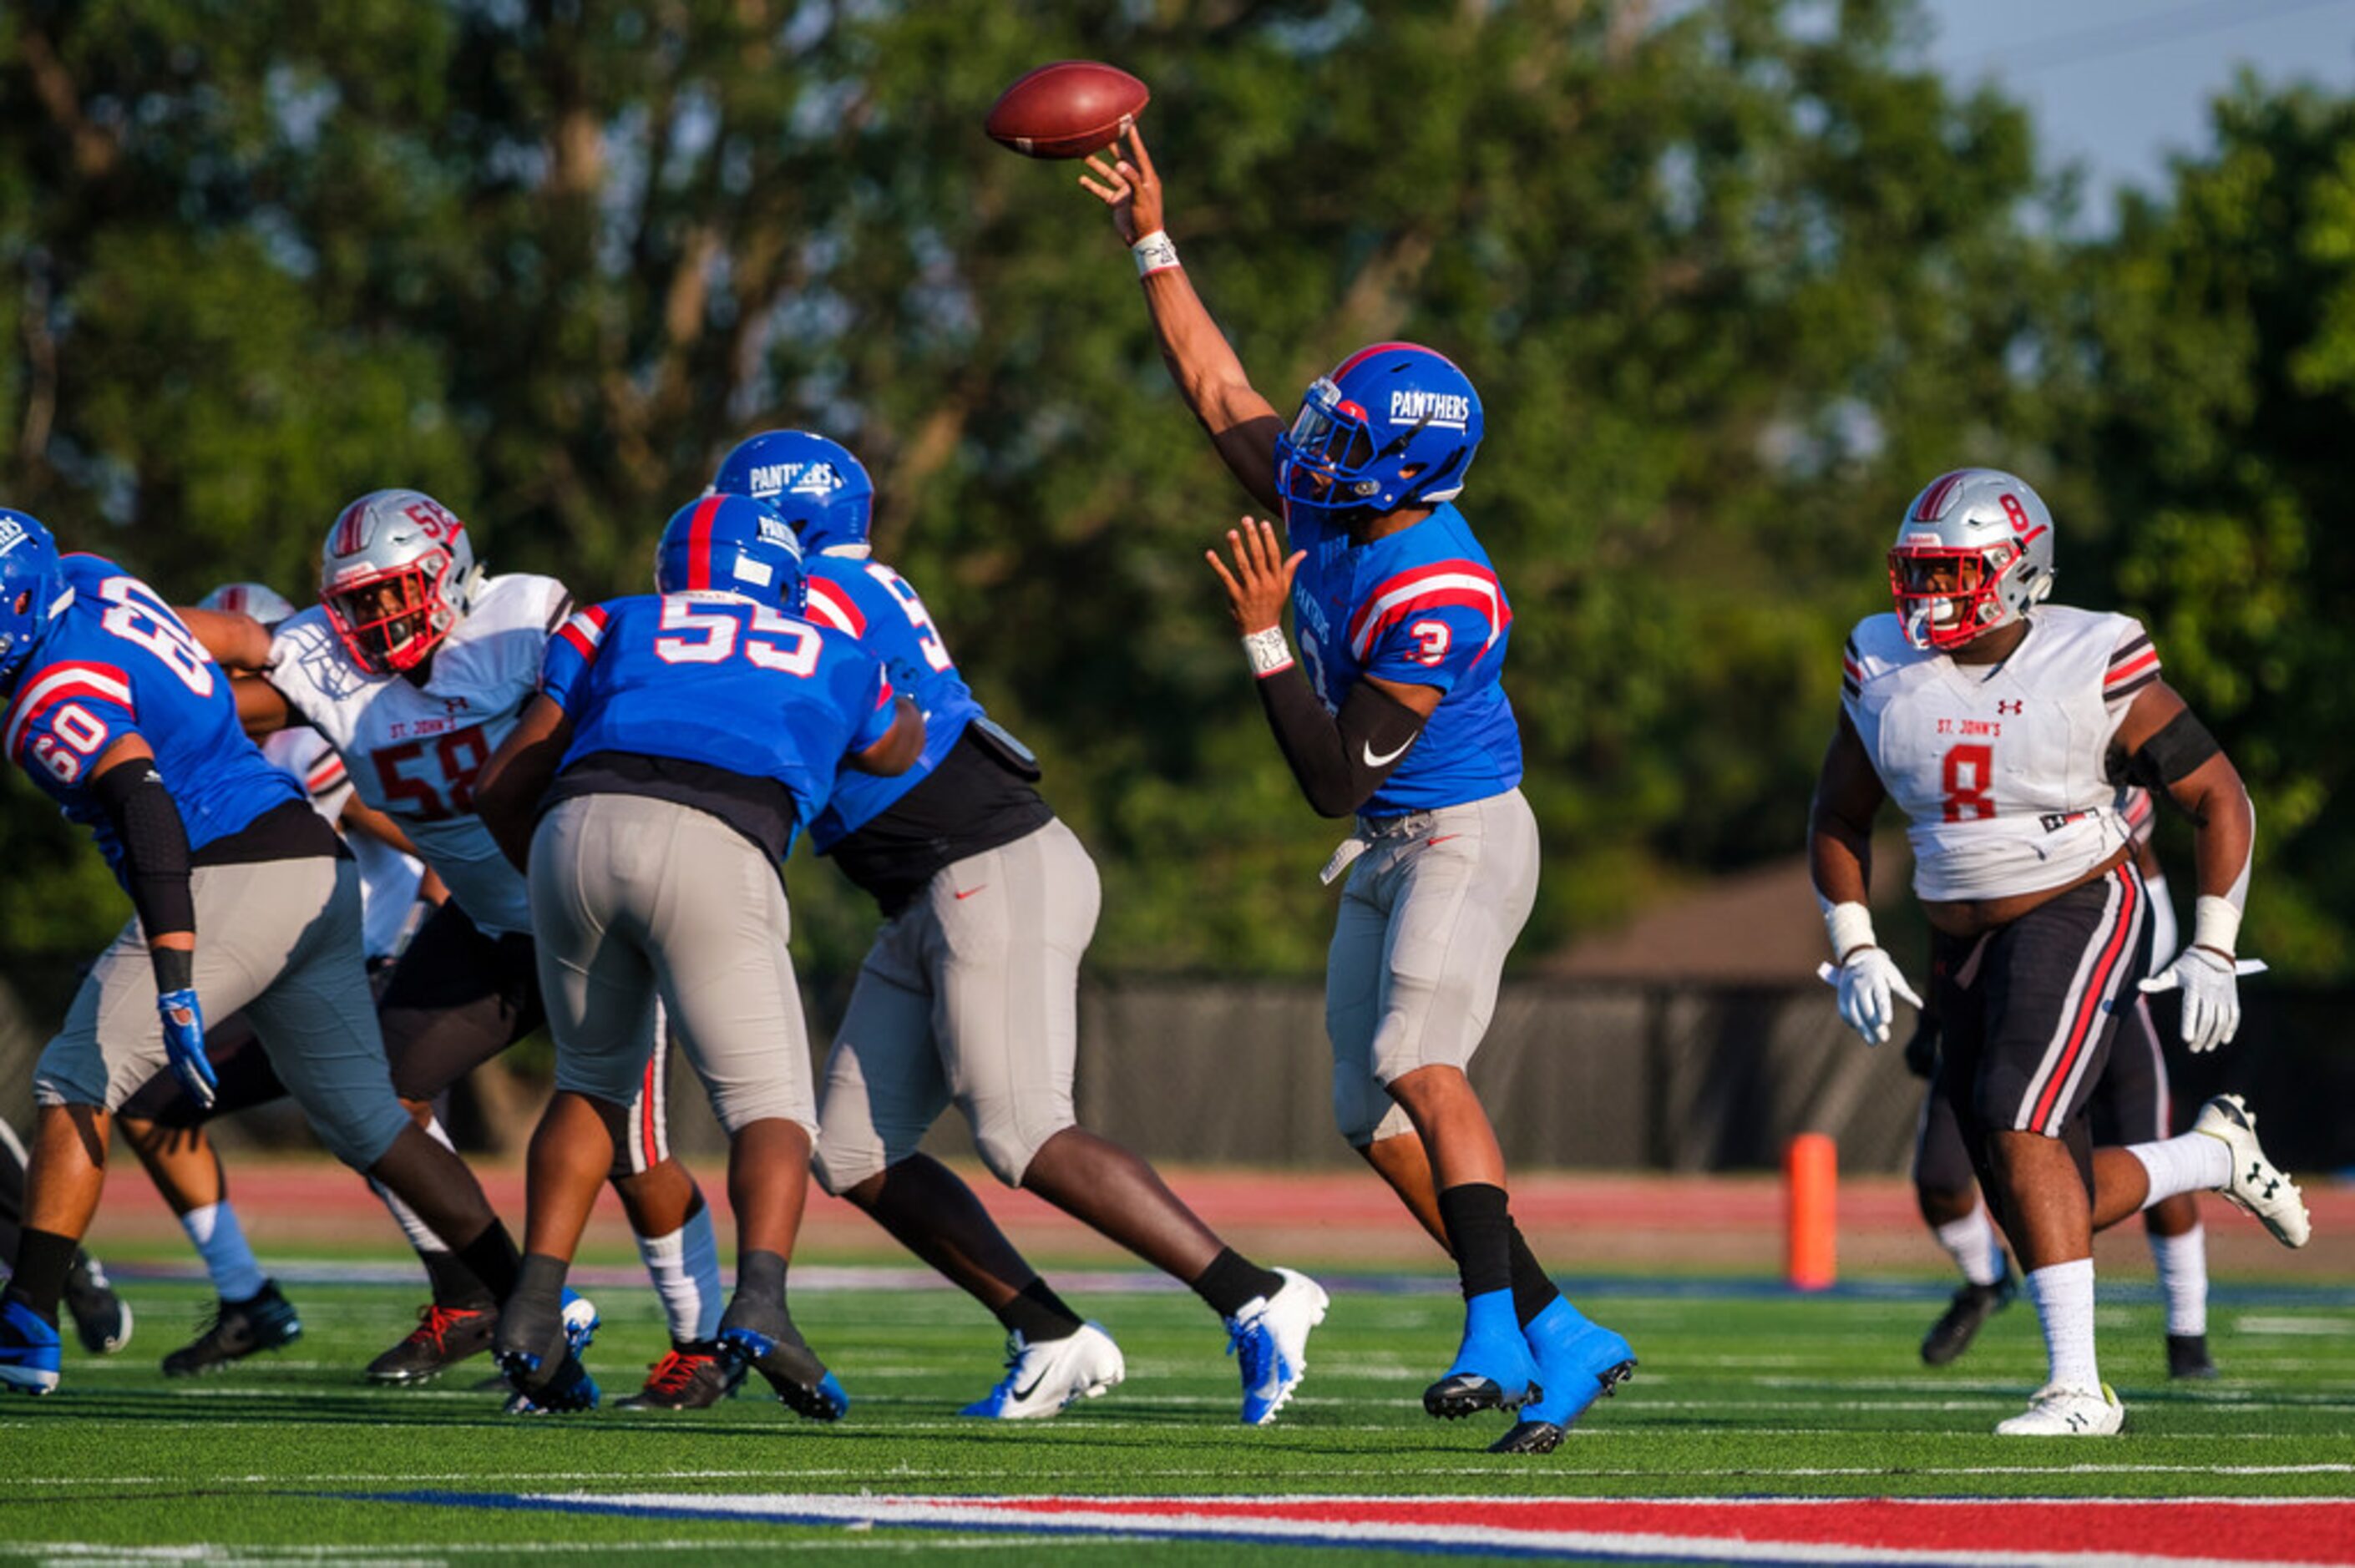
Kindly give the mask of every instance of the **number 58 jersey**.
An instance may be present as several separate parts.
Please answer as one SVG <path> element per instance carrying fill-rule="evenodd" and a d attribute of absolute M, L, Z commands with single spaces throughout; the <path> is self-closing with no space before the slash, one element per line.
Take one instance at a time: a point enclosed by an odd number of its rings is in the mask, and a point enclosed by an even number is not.
<path fill-rule="evenodd" d="M 501 853 L 474 810 L 472 790 L 475 774 L 508 735 L 535 692 L 549 637 L 571 607 L 563 585 L 545 577 L 512 573 L 485 581 L 473 605 L 433 652 L 425 683 L 366 671 L 352 659 L 322 609 L 313 607 L 282 623 L 273 639 L 268 681 L 341 755 L 362 800 L 397 820 L 472 921 L 492 935 L 531 931 L 527 885 Z"/>
<path fill-rule="evenodd" d="M 1906 814 L 1915 863 L 1914 890 L 1925 902 L 1989 899 L 2062 886 L 2094 870 L 2130 840 L 2124 790 L 2108 774 L 2108 749 L 2134 696 L 2158 677 L 2159 660 L 2144 628 L 2128 617 L 2047 605 L 2034 611 L 2026 636 L 2008 659 L 1992 666 L 1962 666 L 1942 652 L 1917 650 L 1905 641 L 1893 613 L 1868 617 L 1852 632 L 1844 654 L 1843 705 L 1888 794 Z"/>

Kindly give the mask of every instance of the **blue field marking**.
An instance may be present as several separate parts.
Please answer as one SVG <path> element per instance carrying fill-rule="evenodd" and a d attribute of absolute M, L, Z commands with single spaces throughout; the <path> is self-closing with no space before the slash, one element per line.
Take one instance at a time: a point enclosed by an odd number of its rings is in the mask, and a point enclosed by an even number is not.
<path fill-rule="evenodd" d="M 1846 1280 L 1827 1289 L 1801 1291 L 1768 1277 L 1555 1276 L 1557 1287 L 1574 1299 L 1659 1298 L 1701 1301 L 1799 1300 L 1943 1303 L 1952 1296 L 1955 1281 L 1949 1277 Z M 945 1287 L 941 1277 L 921 1266 L 795 1265 L 793 1275 L 794 1291 L 904 1291 Z M 272 1268 L 272 1278 L 289 1287 L 423 1286 L 415 1263 L 294 1259 Z M 2215 1282 L 2208 1293 L 2211 1307 L 2345 1309 L 2350 1301 L 2346 1284 L 2242 1284 Z M 1317 1280 L 1331 1290 L 1356 1295 L 1455 1298 L 1461 1287 L 1454 1274 L 1396 1271 L 1346 1273 L 1317 1272 Z M 1185 1295 L 1189 1287 L 1154 1270 L 1056 1270 L 1057 1288 L 1067 1292 L 1114 1295 Z M 120 1282 L 205 1284 L 208 1277 L 199 1264 L 109 1264 L 108 1276 Z M 575 1266 L 567 1277 L 571 1285 L 587 1289 L 625 1288 L 647 1283 L 642 1267 L 625 1265 Z M 2100 1286 L 2104 1305 L 2163 1305 L 2164 1296 L 2154 1282 L 2105 1280 Z"/>
<path fill-rule="evenodd" d="M 1503 1540 L 1402 1541 L 1371 1538 L 1341 1526 L 1327 1533 L 1253 1531 L 1245 1527 L 1189 1526 L 1143 1521 L 1070 1523 L 1030 1516 L 1005 1520 L 879 1518 L 868 1520 L 855 1513 L 798 1510 L 783 1504 L 760 1510 L 698 1507 L 685 1498 L 675 1503 L 622 1502 L 582 1497 L 427 1489 L 388 1493 L 315 1493 L 334 1500 L 659 1520 L 750 1523 L 847 1530 L 855 1524 L 882 1530 L 1096 1540 L 1197 1541 L 1266 1547 L 1391 1552 L 1400 1554 L 1578 1563 L 1722 1563 L 1724 1557 L 1704 1553 L 1686 1555 L 1632 1546 L 1625 1551 L 1537 1545 Z M 1744 1568 L 1821 1568 L 1819 1560 L 1743 1557 Z"/>

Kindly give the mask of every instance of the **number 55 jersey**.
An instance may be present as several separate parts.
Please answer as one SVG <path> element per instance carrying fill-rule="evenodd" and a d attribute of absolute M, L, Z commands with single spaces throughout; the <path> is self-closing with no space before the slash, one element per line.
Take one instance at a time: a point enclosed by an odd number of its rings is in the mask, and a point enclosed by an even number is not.
<path fill-rule="evenodd" d="M 2130 617 L 2047 605 L 2035 609 L 2024 638 L 2007 660 L 1986 666 L 1962 665 L 1945 653 L 1913 648 L 1891 612 L 1870 617 L 1858 624 L 1844 651 L 1843 705 L 1889 795 L 1906 814 L 1915 863 L 1914 891 L 1924 901 L 1982 900 L 2039 891 L 2073 882 L 2101 864 L 2131 839 L 2123 789 L 2111 776 L 2107 753 L 2134 697 L 2158 677 L 2159 660 L 2147 631 Z"/>
<path fill-rule="evenodd" d="M 400 674 L 368 673 L 351 658 L 322 608 L 308 609 L 281 624 L 273 640 L 268 682 L 341 754 L 362 800 L 397 820 L 474 924 L 491 935 L 531 932 L 527 890 L 474 811 L 472 790 L 474 775 L 511 731 L 537 687 L 549 637 L 571 607 L 563 585 L 543 576 L 512 574 L 487 579 L 474 603 L 435 650 L 421 685 Z"/>

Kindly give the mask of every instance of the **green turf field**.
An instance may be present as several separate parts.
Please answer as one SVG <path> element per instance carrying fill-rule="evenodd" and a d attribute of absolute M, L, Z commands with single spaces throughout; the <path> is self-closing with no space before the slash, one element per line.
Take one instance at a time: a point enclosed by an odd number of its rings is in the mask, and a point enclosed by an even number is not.
<path fill-rule="evenodd" d="M 995 1327 L 948 1291 L 805 1291 L 796 1315 L 855 1398 L 847 1421 L 822 1428 L 749 1394 L 709 1413 L 510 1420 L 464 1379 L 406 1393 L 363 1388 L 355 1369 L 399 1333 L 416 1296 L 408 1287 L 304 1286 L 291 1290 L 309 1327 L 301 1345 L 200 1383 L 165 1383 L 155 1361 L 194 1325 L 203 1298 L 189 1285 L 137 1283 L 125 1288 L 141 1314 L 136 1344 L 121 1358 L 69 1357 L 59 1393 L 0 1404 L 0 1554 L 102 1562 L 127 1546 L 186 1557 L 432 1562 L 613 1549 L 672 1563 L 787 1540 L 856 1562 L 905 1547 L 1007 1559 L 1231 1562 L 1234 1548 L 498 1511 L 365 1499 L 422 1490 L 526 1492 L 1263 1493 L 2156 1497 L 2355 1494 L 2355 1316 L 2313 1298 L 2219 1297 L 2211 1338 L 2226 1379 L 2202 1387 L 2168 1386 L 2155 1305 L 2104 1308 L 2105 1371 L 2130 1408 L 2128 1435 L 2104 1442 L 2021 1445 L 1987 1435 L 2039 1379 L 2041 1347 L 2025 1304 L 1998 1318 L 1971 1355 L 1941 1373 L 1919 1366 L 1913 1348 L 1934 1302 L 1598 1291 L 1588 1305 L 1636 1340 L 1643 1371 L 1548 1459 L 1497 1458 L 1481 1452 L 1500 1424 L 1430 1422 L 1416 1397 L 1451 1354 L 1458 1308 L 1448 1294 L 1337 1292 L 1302 1393 L 1273 1429 L 1241 1430 L 1222 1333 L 1190 1298 L 1158 1292 L 1080 1298 L 1123 1341 L 1130 1382 L 1051 1423 L 986 1425 L 954 1415 L 996 1376 Z M 637 1287 L 598 1293 L 606 1321 L 589 1360 L 611 1398 L 631 1392 L 662 1342 L 652 1294 Z M 1328 1553 L 1284 1548 L 1283 1561 L 1314 1563 Z"/>

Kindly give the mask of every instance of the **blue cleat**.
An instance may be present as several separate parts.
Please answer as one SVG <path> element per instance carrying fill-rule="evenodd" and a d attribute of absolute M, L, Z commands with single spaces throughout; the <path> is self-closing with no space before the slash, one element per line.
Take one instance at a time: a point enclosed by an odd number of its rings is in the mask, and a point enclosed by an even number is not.
<path fill-rule="evenodd" d="M 1637 1363 L 1629 1343 L 1618 1333 L 1587 1320 L 1565 1298 L 1556 1298 L 1523 1332 L 1547 1393 L 1522 1410 L 1518 1424 L 1488 1450 L 1495 1453 L 1549 1454 L 1561 1444 L 1568 1428 L 1599 1398 L 1614 1394 L 1617 1386 L 1632 1376 Z"/>
<path fill-rule="evenodd" d="M 1426 1413 L 1435 1417 L 1453 1419 L 1491 1409 L 1515 1410 L 1543 1396 L 1538 1366 L 1519 1329 L 1510 1289 L 1497 1289 L 1467 1299 L 1465 1330 L 1455 1360 L 1443 1378 L 1427 1388 L 1423 1397 Z"/>
<path fill-rule="evenodd" d="M 1284 1284 L 1273 1297 L 1254 1298 L 1228 1320 L 1230 1354 L 1236 1356 L 1242 1383 L 1241 1424 L 1257 1426 L 1270 1424 L 1292 1396 L 1306 1372 L 1306 1347 L 1310 1332 L 1324 1320 L 1329 1303 L 1327 1294 L 1314 1281 L 1288 1268 L 1277 1268 Z"/>
<path fill-rule="evenodd" d="M 59 1380 L 61 1340 L 59 1329 L 18 1300 L 0 1300 L 0 1385 L 31 1395 L 45 1395 L 54 1391 Z"/>
<path fill-rule="evenodd" d="M 598 1407 L 602 1393 L 579 1358 L 568 1351 L 552 1375 L 537 1383 L 529 1381 L 538 1375 L 539 1359 L 505 1351 L 496 1356 L 513 1390 L 503 1409 L 503 1414 L 526 1416 L 570 1414 L 591 1411 Z"/>
<path fill-rule="evenodd" d="M 592 1345 L 595 1333 L 602 1324 L 602 1319 L 592 1302 L 567 1287 L 562 1291 L 560 1314 L 569 1350 L 577 1357 Z"/>

